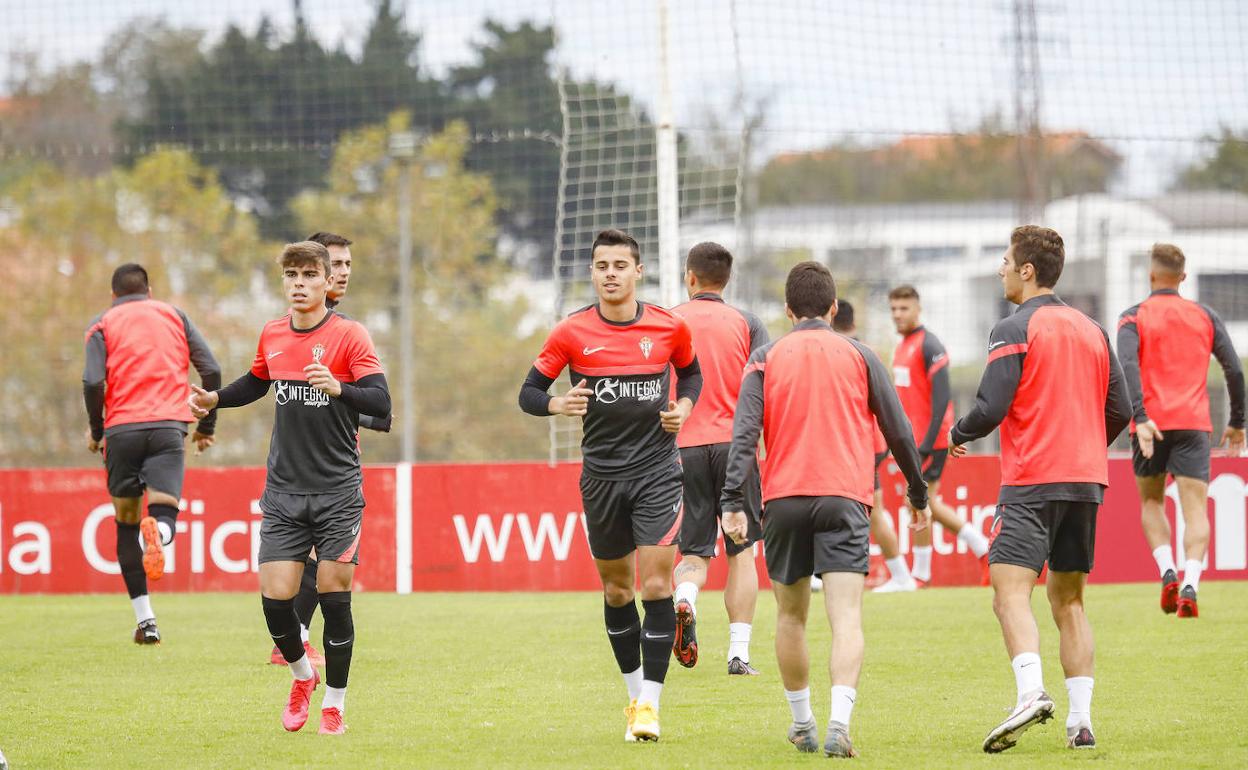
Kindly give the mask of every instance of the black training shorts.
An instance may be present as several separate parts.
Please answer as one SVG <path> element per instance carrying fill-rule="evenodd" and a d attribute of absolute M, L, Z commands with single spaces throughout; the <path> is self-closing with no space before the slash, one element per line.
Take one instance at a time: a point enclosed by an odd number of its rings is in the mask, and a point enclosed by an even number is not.
<path fill-rule="evenodd" d="M 764 547 L 769 577 L 773 582 L 790 585 L 813 574 L 840 572 L 867 574 L 869 559 L 869 508 L 858 501 L 836 496 L 806 497 L 777 498 L 765 504 L 763 521 Z"/>
<path fill-rule="evenodd" d="M 608 560 L 622 558 L 632 553 L 637 546 L 670 545 L 677 543 L 683 509 L 682 467 L 676 462 L 641 478 L 629 479 L 602 479 L 581 475 L 580 486 L 586 518 L 586 527 L 591 553 L 595 559 Z"/>
<path fill-rule="evenodd" d="M 948 456 L 948 449 L 936 449 L 931 454 L 922 458 L 922 477 L 925 482 L 931 483 L 939 481 L 942 477 Z"/>
<path fill-rule="evenodd" d="M 141 498 L 147 488 L 180 498 L 183 484 L 185 452 L 185 432 L 174 427 L 161 427 L 123 431 L 107 436 L 104 442 L 104 457 L 109 495 L 118 498 Z"/>
<path fill-rule="evenodd" d="M 1207 432 L 1194 430 L 1163 431 L 1164 438 L 1154 442 L 1153 456 L 1147 459 L 1142 455 L 1136 435 L 1132 434 L 1133 469 L 1136 477 L 1152 477 L 1169 473 L 1176 477 L 1186 477 L 1208 482 L 1210 477 L 1211 435 Z"/>
<path fill-rule="evenodd" d="M 351 487 L 321 493 L 297 494 L 265 490 L 259 504 L 263 514 L 260 536 L 259 562 L 288 561 L 305 562 L 314 546 L 318 560 L 358 564 L 363 512 L 366 505 L 361 487 Z"/>
<path fill-rule="evenodd" d="M 729 443 L 681 448 L 685 510 L 680 531 L 680 551 L 682 555 L 694 555 L 706 558 L 714 557 L 720 525 L 720 498 L 725 480 Z M 758 521 L 761 513 L 761 489 L 756 462 L 743 488 L 744 506 L 748 524 L 746 545 L 738 545 L 729 537 L 724 536 L 725 550 L 728 556 L 734 556 L 750 547 L 761 538 L 761 526 Z"/>
<path fill-rule="evenodd" d="M 1046 562 L 1053 572 L 1090 572 L 1093 566 L 1097 509 L 1100 504 L 1092 502 L 1055 500 L 1024 503 L 1002 503 L 997 506 L 993 524 L 989 564 L 1000 563 L 1026 567 L 1040 574 Z"/>

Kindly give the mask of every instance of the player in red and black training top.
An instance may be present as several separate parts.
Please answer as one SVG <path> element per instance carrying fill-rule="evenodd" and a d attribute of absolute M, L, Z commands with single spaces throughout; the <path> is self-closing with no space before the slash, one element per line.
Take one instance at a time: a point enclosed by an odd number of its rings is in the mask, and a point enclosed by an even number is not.
<path fill-rule="evenodd" d="M 292 312 L 264 326 L 251 371 L 218 392 L 195 389 L 191 406 L 197 411 L 241 406 L 263 397 L 272 385 L 275 391 L 275 414 L 265 488 L 259 504 L 263 512 L 259 552 L 262 605 L 271 636 L 289 664 L 294 680 L 282 723 L 288 731 L 298 730 L 307 722 L 310 697 L 320 679 L 302 644 L 294 602 L 309 553 L 315 548 L 324 634 L 327 691 L 322 705 L 321 734 L 340 734 L 346 730 L 342 720 L 354 638 L 350 591 L 359 548 L 364 505 L 357 428 L 360 413 L 384 419 L 392 407 L 384 375 L 369 335 L 362 325 L 341 316 L 324 306 L 331 275 L 330 254 L 323 245 L 306 241 L 286 246 L 280 258 L 284 289 Z"/>
<path fill-rule="evenodd" d="M 118 266 L 112 277 L 113 307 L 93 319 L 87 332 L 83 381 L 90 431 L 88 450 L 104 454 L 108 488 L 115 511 L 118 563 L 138 624 L 132 639 L 139 644 L 159 644 L 161 639 L 149 598 L 148 581 L 162 578 L 164 567 L 163 546 L 173 542 L 184 474 L 184 442 L 192 415 L 186 404 L 188 365 L 194 365 L 205 387 L 220 387 L 221 371 L 208 345 L 182 310 L 151 298 L 147 271 L 134 263 Z M 216 414 L 205 413 L 191 439 L 199 453 L 214 442 Z M 148 503 L 148 516 L 140 515 L 145 490 Z"/>
<path fill-rule="evenodd" d="M 948 453 L 948 433 L 953 424 L 954 414 L 949 373 L 949 358 L 943 345 L 935 335 L 920 322 L 921 307 L 919 294 L 913 286 L 901 285 L 889 292 L 890 312 L 896 331 L 903 336 L 893 353 L 894 384 L 914 430 L 914 435 L 924 466 L 924 479 L 929 483 L 929 496 L 933 520 L 966 544 L 982 565 L 982 585 L 988 585 L 988 540 L 980 530 L 970 524 L 941 498 L 940 483 Z M 930 582 L 931 574 L 933 528 L 916 534 L 913 546 L 914 556 L 912 574 L 917 581 Z"/>
<path fill-rule="evenodd" d="M 352 241 L 338 234 L 327 232 L 317 232 L 305 239 L 325 246 L 330 255 L 331 275 L 325 303 L 327 308 L 336 309 L 347 292 L 353 264 L 350 248 Z M 300 631 L 305 650 L 313 666 L 325 666 L 324 655 L 310 643 L 310 628 L 320 597 L 317 587 L 317 561 L 314 550 L 306 561 L 299 592 L 294 599 L 295 610 L 300 620 Z M 359 414 L 359 427 L 382 432 L 389 432 L 392 421 L 390 414 L 383 418 L 377 418 L 364 414 Z M 270 654 L 270 663 L 276 665 L 286 665 L 287 661 L 278 647 L 274 646 Z"/>
<path fill-rule="evenodd" d="M 1093 668 L 1093 637 L 1083 606 L 1084 585 L 1093 565 L 1096 517 L 1108 480 L 1107 447 L 1126 426 L 1130 416 L 1130 401 L 1121 368 L 1103 328 L 1053 294 L 1064 264 L 1064 244 L 1055 230 L 1024 225 L 1014 230 L 1000 270 L 1005 298 L 1020 308 L 995 326 L 989 339 L 987 364 L 973 409 L 954 425 L 950 437 L 952 457 L 965 456 L 967 442 L 984 437 L 1000 426 L 1001 484 L 989 557 L 995 608 L 1016 679 L 1017 703 L 1009 717 L 989 733 L 982 747 L 989 753 L 1010 749 L 1026 729 L 1051 717 L 1055 706 L 1043 687 L 1038 630 L 1029 597 L 1047 560 L 1047 594 L 1061 639 L 1061 658 L 1070 699 L 1067 727 L 1068 745 L 1075 749 L 1095 746 L 1090 717 Z"/>
<path fill-rule="evenodd" d="M 699 590 L 705 585 L 710 559 L 716 554 L 719 531 L 719 504 L 732 434 L 732 425 L 743 368 L 751 352 L 769 341 L 766 330 L 758 316 L 725 303 L 722 293 L 731 276 L 733 255 L 719 243 L 703 242 L 690 249 L 686 261 L 685 286 L 691 300 L 672 309 L 689 324 L 704 382 L 697 404 L 676 438 L 683 465 L 685 511 L 679 539 L 681 560 L 673 576 L 677 622 L 675 652 L 678 661 L 688 668 L 697 664 L 696 601 Z M 754 675 L 759 673 L 750 666 L 749 644 L 759 585 L 752 546 L 760 537 L 761 491 L 756 471 L 746 486 L 745 504 L 750 524 L 749 536 L 744 544 L 725 539 L 728 568 L 724 597 L 729 623 L 728 671 L 729 675 Z"/>
<path fill-rule="evenodd" d="M 1161 609 L 1182 617 L 1198 617 L 1197 590 L 1210 535 L 1207 508 L 1212 426 L 1207 389 L 1208 362 L 1212 354 L 1223 368 L 1230 401 L 1230 418 L 1219 445 L 1229 444 L 1229 455 L 1238 456 L 1244 451 L 1245 390 L 1243 369 L 1223 322 L 1210 307 L 1179 297 L 1178 287 L 1185 278 L 1185 256 L 1177 246 L 1158 243 L 1152 249 L 1149 298 L 1121 313 L 1118 330 L 1118 350 L 1132 398 L 1133 412 L 1132 436 L 1133 464 L 1142 505 L 1142 525 L 1162 580 Z M 1174 475 L 1185 525 L 1183 549 L 1185 562 L 1181 592 L 1171 540 L 1171 530 L 1165 515 L 1165 474 Z"/>
<path fill-rule="evenodd" d="M 670 311 L 636 300 L 636 285 L 643 272 L 637 240 L 619 230 L 604 230 L 597 235 L 591 249 L 591 277 L 599 302 L 571 314 L 553 329 L 520 391 L 520 408 L 538 417 L 555 414 L 583 418 L 583 471 L 580 484 L 590 548 L 604 588 L 604 612 L 608 636 L 629 692 L 627 741 L 659 739 L 659 699 L 674 645 L 676 617 L 671 596 L 671 576 L 682 515 L 682 475 L 675 437 L 688 418 L 703 384 L 688 324 Z M 575 386 L 560 397 L 551 397 L 546 391 L 566 367 Z M 639 572 L 645 619 L 641 621 L 634 599 L 634 585 Z M 671 366 L 677 373 L 677 401 L 669 401 Z"/>
<path fill-rule="evenodd" d="M 828 756 L 855 757 L 848 731 L 864 650 L 861 622 L 862 595 L 869 562 L 869 506 L 873 503 L 874 431 L 877 421 L 905 477 L 917 527 L 927 526 L 927 493 L 911 428 L 882 363 L 868 347 L 832 330 L 830 321 L 837 312 L 835 283 L 826 266 L 806 261 L 792 268 L 785 285 L 786 313 L 795 326 L 789 334 L 756 350 L 749 358 L 740 390 L 721 505 L 724 531 L 739 543 L 747 538 L 747 518 L 743 504 L 746 483 L 752 473 L 761 434 L 768 456 L 762 476 L 764 548 L 777 605 L 776 650 L 780 673 L 794 720 L 787 737 L 802 752 L 818 751 L 818 734 L 810 704 L 806 626 L 812 574 L 821 574 L 831 635 L 832 710 L 823 748 Z"/>

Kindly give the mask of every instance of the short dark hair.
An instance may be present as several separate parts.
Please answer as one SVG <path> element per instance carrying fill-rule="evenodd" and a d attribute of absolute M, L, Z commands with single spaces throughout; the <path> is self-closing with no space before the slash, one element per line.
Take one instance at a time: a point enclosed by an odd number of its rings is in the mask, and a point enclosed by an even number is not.
<path fill-rule="evenodd" d="M 842 300 L 837 303 L 838 307 L 837 313 L 833 320 L 833 329 L 839 332 L 847 333 L 853 330 L 855 326 L 855 315 L 854 308 L 849 300 Z"/>
<path fill-rule="evenodd" d="M 136 263 L 127 263 L 117 267 L 112 276 L 111 285 L 113 294 L 118 297 L 134 294 L 146 294 L 149 289 L 149 279 L 148 274 L 144 267 Z"/>
<path fill-rule="evenodd" d="M 785 288 L 785 303 L 796 318 L 817 318 L 827 314 L 836 300 L 836 290 L 834 278 L 827 267 L 818 262 L 806 261 L 794 265 L 787 278 Z"/>
<path fill-rule="evenodd" d="M 325 245 L 312 241 L 303 241 L 286 245 L 277 261 L 283 269 L 290 267 L 300 267 L 312 264 L 321 266 L 327 279 L 332 273 L 332 267 L 329 253 Z"/>
<path fill-rule="evenodd" d="M 1013 249 L 1013 259 L 1016 270 L 1027 264 L 1032 264 L 1036 273 L 1037 285 L 1042 288 L 1053 288 L 1059 279 L 1064 267 L 1064 245 L 1061 237 L 1054 229 L 1033 225 L 1024 225 L 1015 228 L 1011 234 L 1010 244 Z"/>
<path fill-rule="evenodd" d="M 628 245 L 635 263 L 640 264 L 640 248 L 637 240 L 624 231 L 616 229 L 606 229 L 599 232 L 596 236 L 591 247 L 591 259 L 598 246 L 611 246 Z"/>
<path fill-rule="evenodd" d="M 698 281 L 704 286 L 722 288 L 728 283 L 732 272 L 733 256 L 724 246 L 713 242 L 703 242 L 695 245 L 689 250 L 686 262 L 686 269 L 694 274 Z"/>
<path fill-rule="evenodd" d="M 889 292 L 888 296 L 888 300 L 913 299 L 916 301 L 920 301 L 920 296 L 916 288 L 911 285 L 905 284 L 896 287 Z"/>
<path fill-rule="evenodd" d="M 1185 256 L 1179 247 L 1171 244 L 1157 243 L 1152 247 L 1151 258 L 1152 264 L 1176 275 L 1182 275 L 1185 271 Z"/>
<path fill-rule="evenodd" d="M 319 231 L 309 236 L 304 240 L 308 241 L 318 243 L 326 247 L 337 246 L 348 247 L 353 243 L 350 239 L 334 233 Z"/>

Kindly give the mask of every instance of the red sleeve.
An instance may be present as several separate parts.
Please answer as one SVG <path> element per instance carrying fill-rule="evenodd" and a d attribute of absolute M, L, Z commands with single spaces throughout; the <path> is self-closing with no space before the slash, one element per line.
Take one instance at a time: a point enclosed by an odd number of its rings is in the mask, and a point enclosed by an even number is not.
<path fill-rule="evenodd" d="M 552 331 L 546 340 L 540 353 L 533 365 L 542 374 L 552 379 L 557 379 L 559 375 L 568 364 L 569 360 L 566 346 L 564 342 L 566 335 L 564 323 L 560 323 Z"/>
<path fill-rule="evenodd" d="M 674 335 L 671 363 L 679 369 L 687 366 L 695 360 L 695 354 L 690 327 L 683 318 L 675 316 L 676 328 Z"/>
<path fill-rule="evenodd" d="M 257 350 L 251 368 L 251 373 L 258 378 L 265 380 L 271 380 L 265 353 L 265 334 L 263 330 L 257 345 Z"/>
<path fill-rule="evenodd" d="M 355 323 L 351 333 L 351 344 L 348 351 L 349 358 L 348 365 L 354 381 L 358 381 L 366 376 L 384 373 L 368 331 L 361 324 Z"/>

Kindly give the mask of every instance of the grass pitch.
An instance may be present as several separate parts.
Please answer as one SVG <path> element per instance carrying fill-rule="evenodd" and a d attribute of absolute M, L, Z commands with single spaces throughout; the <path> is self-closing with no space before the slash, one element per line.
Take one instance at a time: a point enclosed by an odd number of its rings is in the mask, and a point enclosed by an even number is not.
<path fill-rule="evenodd" d="M 121 592 L 111 596 L 0 597 L 0 746 L 13 768 L 112 767 L 749 767 L 823 764 L 823 755 L 800 755 L 784 741 L 790 719 L 773 656 L 774 605 L 769 594 L 760 596 L 752 653 L 760 678 L 726 677 L 727 625 L 720 594 L 704 592 L 699 601 L 700 663 L 691 671 L 672 664 L 662 701 L 662 740 L 656 744 L 623 744 L 625 693 L 602 628 L 600 596 L 593 594 L 358 595 L 355 600 L 357 640 L 346 713 L 349 734 L 335 738 L 316 735 L 321 691 L 314 697 L 312 718 L 301 733 L 286 734 L 278 721 L 291 680 L 285 669 L 266 664 L 271 646 L 256 595 L 155 595 L 164 645 L 143 649 L 130 642 L 132 611 Z M 1159 613 L 1156 585 L 1093 586 L 1087 599 L 1098 646 L 1093 718 L 1100 749 L 1076 752 L 1064 748 L 1065 691 L 1043 589 L 1036 593 L 1035 610 L 1041 622 L 1046 686 L 1059 705 L 1058 720 L 1032 729 L 1017 747 L 1001 755 L 983 755 L 980 742 L 1013 703 L 1014 683 L 993 616 L 989 589 L 933 589 L 905 595 L 866 597 L 867 656 L 851 731 L 863 765 L 873 767 L 1047 767 L 1092 762 L 1094 767 L 1248 767 L 1248 584 L 1210 583 L 1201 586 L 1201 619 L 1185 622 Z M 825 723 L 829 706 L 826 621 L 811 608 L 812 688 L 817 722 Z M 319 613 L 312 634 L 319 647 Z"/>

